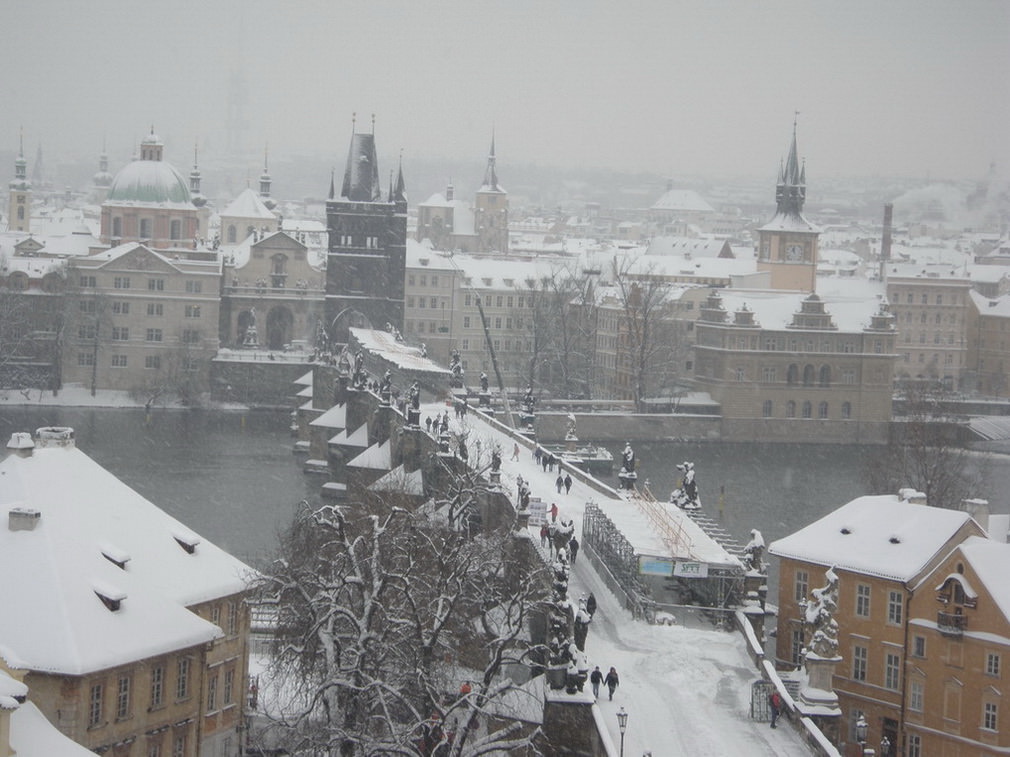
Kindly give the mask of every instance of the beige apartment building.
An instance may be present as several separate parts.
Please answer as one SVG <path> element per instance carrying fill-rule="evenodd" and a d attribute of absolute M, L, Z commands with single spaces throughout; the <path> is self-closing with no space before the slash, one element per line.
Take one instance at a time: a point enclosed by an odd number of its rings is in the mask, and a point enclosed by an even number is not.
<path fill-rule="evenodd" d="M 76 383 L 90 388 L 124 390 L 148 396 L 166 393 L 189 397 L 207 389 L 211 358 L 217 353 L 221 276 L 221 264 L 214 260 L 194 260 L 166 251 L 156 251 L 137 243 L 128 243 L 97 254 L 71 259 L 68 270 L 68 295 L 62 370 L 64 383 Z"/>
<path fill-rule="evenodd" d="M 972 336 L 973 308 L 970 295 L 972 284 L 966 272 L 947 265 L 924 265 L 888 263 L 886 267 L 886 289 L 889 307 L 895 318 L 899 337 L 895 345 L 898 356 L 894 366 L 894 376 L 899 382 L 928 380 L 940 383 L 948 389 L 957 390 L 972 389 L 975 366 L 970 363 L 970 347 Z"/>
<path fill-rule="evenodd" d="M 16 433 L 8 445 L 8 455 L 0 465 L 0 501 L 6 520 L 0 534 L 0 570 L 19 578 L 0 585 L 0 643 L 6 664 L 22 677 L 39 709 L 60 732 L 95 752 L 125 757 L 237 757 L 242 754 L 248 669 L 249 617 L 246 598 L 253 571 L 137 494 L 76 448 L 72 428 L 43 428 L 35 435 Z"/>
<path fill-rule="evenodd" d="M 834 667 L 833 686 L 841 711 L 838 746 L 844 755 L 859 751 L 855 725 L 861 715 L 869 725 L 866 744 L 877 750 L 878 757 L 989 754 L 985 751 L 942 751 L 935 743 L 928 750 L 920 739 L 918 752 L 909 751 L 915 741 L 906 738 L 910 733 L 943 732 L 952 726 L 941 719 L 921 721 L 917 732 L 909 724 L 910 693 L 924 694 L 909 682 L 928 680 L 938 688 L 982 691 L 988 684 L 981 668 L 962 666 L 931 676 L 917 659 L 927 652 L 946 659 L 950 651 L 936 623 L 937 596 L 946 574 L 939 568 L 958 545 L 971 537 L 986 537 L 982 528 L 968 513 L 926 506 L 923 495 L 908 491 L 896 495 L 864 496 L 854 500 L 822 518 L 769 545 L 769 553 L 779 559 L 778 621 L 775 652 L 777 668 L 785 675 L 802 664 L 802 651 L 811 639 L 804 612 L 812 591 L 826 585 L 825 572 L 831 568 L 838 577 L 838 608 L 836 614 L 839 663 Z M 916 635 L 934 637 L 917 647 Z M 885 736 L 889 745 L 885 755 L 879 748 Z M 1004 576 L 1010 562 L 1001 563 Z M 929 695 L 942 699 L 942 691 Z"/>

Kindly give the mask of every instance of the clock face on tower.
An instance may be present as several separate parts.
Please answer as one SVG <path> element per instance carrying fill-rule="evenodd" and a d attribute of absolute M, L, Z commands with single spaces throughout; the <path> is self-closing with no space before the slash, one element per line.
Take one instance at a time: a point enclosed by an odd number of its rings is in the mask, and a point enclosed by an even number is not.
<path fill-rule="evenodd" d="M 804 254 L 804 247 L 800 244 L 791 244 L 786 247 L 786 260 L 793 262 L 798 262 L 803 260 Z"/>

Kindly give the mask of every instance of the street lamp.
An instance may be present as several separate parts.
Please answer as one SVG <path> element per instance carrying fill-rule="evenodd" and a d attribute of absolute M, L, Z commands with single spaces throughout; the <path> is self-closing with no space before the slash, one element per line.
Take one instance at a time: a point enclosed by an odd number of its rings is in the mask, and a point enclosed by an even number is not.
<path fill-rule="evenodd" d="M 622 706 L 618 711 L 617 716 L 621 738 L 620 747 L 620 757 L 623 757 L 624 747 L 624 737 L 627 725 L 628 714 Z"/>
<path fill-rule="evenodd" d="M 857 719 L 855 726 L 856 738 L 860 745 L 860 757 L 865 753 L 865 745 L 868 729 L 868 724 L 862 712 L 860 713 Z"/>

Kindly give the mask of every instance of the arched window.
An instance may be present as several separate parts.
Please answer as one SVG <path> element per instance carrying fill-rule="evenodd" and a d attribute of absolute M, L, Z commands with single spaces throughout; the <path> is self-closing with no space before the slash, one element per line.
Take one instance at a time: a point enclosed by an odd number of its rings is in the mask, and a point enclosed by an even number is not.
<path fill-rule="evenodd" d="M 764 400 L 762 407 L 762 415 L 764 418 L 768 418 L 772 417 L 773 413 L 773 404 L 772 400 Z"/>
<path fill-rule="evenodd" d="M 828 402 L 823 401 L 819 403 L 818 410 L 818 419 L 828 419 Z"/>
<path fill-rule="evenodd" d="M 808 419 L 812 417 L 812 403 L 809 401 L 804 401 L 802 407 L 802 418 Z"/>
<path fill-rule="evenodd" d="M 117 238 L 122 237 L 122 217 L 117 216 L 112 219 L 112 237 Z"/>
<path fill-rule="evenodd" d="M 799 375 L 798 366 L 795 364 L 790 364 L 787 371 L 787 384 L 791 385 L 795 385 L 798 381 Z"/>
<path fill-rule="evenodd" d="M 786 417 L 791 418 L 796 418 L 796 403 L 792 400 L 788 400 L 786 408 Z"/>
<path fill-rule="evenodd" d="M 819 382 L 821 387 L 829 387 L 831 382 L 831 368 L 827 365 L 823 365 L 820 370 L 820 375 Z"/>
<path fill-rule="evenodd" d="M 851 419 L 851 403 L 847 401 L 842 403 L 841 410 L 841 415 L 843 419 Z"/>
<path fill-rule="evenodd" d="M 152 221 L 148 218 L 141 218 L 139 224 L 139 239 L 148 239 L 152 238 Z"/>
<path fill-rule="evenodd" d="M 815 370 L 813 366 L 809 364 L 804 366 L 803 373 L 803 386 L 814 386 Z"/>
<path fill-rule="evenodd" d="M 170 240 L 177 240 L 181 239 L 181 221 L 176 219 L 170 222 Z"/>
<path fill-rule="evenodd" d="M 228 226 L 226 237 L 227 243 L 234 244 L 237 240 L 237 230 L 234 224 Z"/>

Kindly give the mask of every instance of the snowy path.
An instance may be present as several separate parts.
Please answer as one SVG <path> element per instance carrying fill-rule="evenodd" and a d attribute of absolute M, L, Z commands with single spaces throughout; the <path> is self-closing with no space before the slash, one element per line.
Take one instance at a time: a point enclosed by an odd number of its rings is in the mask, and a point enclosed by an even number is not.
<path fill-rule="evenodd" d="M 599 579 L 587 560 L 578 556 L 570 581 L 570 595 L 574 600 L 592 591 L 598 600 L 598 610 L 589 631 L 586 647 L 590 667 L 599 665 L 604 675 L 611 665 L 617 669 L 621 682 L 613 701 L 608 701 L 605 687 L 601 687 L 599 704 L 615 745 L 621 743 L 616 714 L 622 705 L 629 714 L 624 753 L 628 757 L 639 757 L 650 750 L 653 757 L 748 755 L 752 757 L 809 757 L 809 749 L 788 725 L 772 730 L 767 723 L 752 721 L 749 716 L 751 683 L 759 678 L 739 634 L 677 626 L 655 626 L 634 620 Z M 543 471 L 524 447 L 518 461 L 512 461 L 513 440 L 482 422 L 478 413 L 470 412 L 461 422 L 449 413 L 452 431 L 469 430 L 471 443 L 479 438 L 484 449 L 497 442 L 503 451 L 502 486 L 514 493 L 518 474 L 530 483 L 532 495 L 559 504 L 559 518 L 573 520 L 576 534 L 581 538 L 584 504 L 591 500 L 600 501 L 602 495 L 576 480 L 569 494 L 558 494 L 555 487 L 556 472 Z M 422 407 L 422 414 L 436 415 L 436 406 Z"/>

